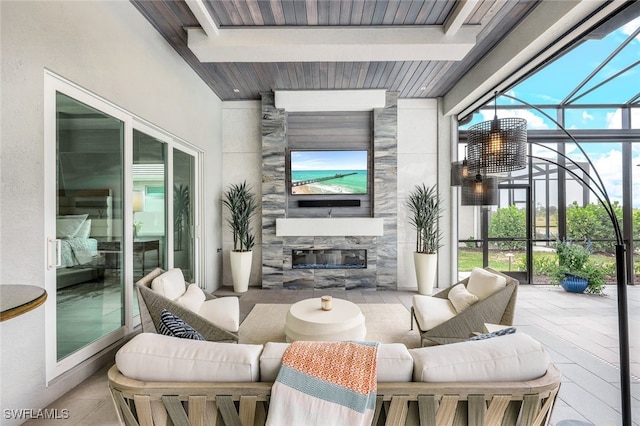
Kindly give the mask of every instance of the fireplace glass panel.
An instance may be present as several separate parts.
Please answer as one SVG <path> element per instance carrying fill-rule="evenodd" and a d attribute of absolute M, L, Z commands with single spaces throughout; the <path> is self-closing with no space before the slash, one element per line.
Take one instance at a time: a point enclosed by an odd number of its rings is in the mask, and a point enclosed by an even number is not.
<path fill-rule="evenodd" d="M 292 252 L 292 269 L 366 269 L 367 265 L 367 250 L 363 249 L 314 249 L 306 250 L 294 249 Z"/>

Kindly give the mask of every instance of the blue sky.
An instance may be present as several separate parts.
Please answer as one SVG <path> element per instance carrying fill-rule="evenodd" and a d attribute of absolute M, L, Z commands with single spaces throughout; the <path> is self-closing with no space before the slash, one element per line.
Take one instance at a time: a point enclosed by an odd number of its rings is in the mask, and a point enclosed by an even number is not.
<path fill-rule="evenodd" d="M 291 166 L 292 170 L 366 170 L 367 168 L 367 151 L 291 151 Z"/>
<path fill-rule="evenodd" d="M 640 27 L 640 16 L 600 40 L 587 40 L 511 89 L 510 94 L 535 105 L 557 104 L 563 100 L 636 30 Z M 611 81 L 572 103 L 577 106 L 588 104 L 596 104 L 607 105 L 624 103 L 640 92 L 640 63 L 636 65 Z M 565 118 L 565 128 L 570 129 L 605 129 L 621 127 L 621 111 L 614 107 L 600 109 L 586 108 L 567 110 Z M 577 96 L 602 82 L 607 78 L 640 60 L 640 36 L 637 36 L 622 50 L 580 90 L 573 96 Z M 537 113 L 525 110 L 499 110 L 499 116 L 517 116 L 527 119 L 529 129 L 546 129 L 554 127 L 553 123 Z M 484 110 L 474 117 L 473 124 L 493 118 L 493 110 Z M 632 110 L 632 128 L 640 128 L 640 106 Z M 517 102 L 507 98 L 501 98 L 497 101 L 499 106 L 517 105 Z M 555 112 L 548 111 L 550 115 L 555 116 Z"/>

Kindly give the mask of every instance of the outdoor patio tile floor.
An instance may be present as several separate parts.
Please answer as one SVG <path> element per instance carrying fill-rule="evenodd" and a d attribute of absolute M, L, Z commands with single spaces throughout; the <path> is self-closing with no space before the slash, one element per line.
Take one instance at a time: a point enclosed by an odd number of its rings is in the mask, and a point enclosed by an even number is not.
<path fill-rule="evenodd" d="M 620 379 L 618 350 L 617 303 L 616 286 L 607 286 L 606 296 L 566 293 L 560 288 L 549 286 L 531 286 L 521 285 L 519 289 L 515 326 L 543 343 L 549 351 L 553 362 L 558 366 L 563 375 L 563 381 L 551 421 L 552 426 L 620 426 Z M 106 382 L 106 367 L 54 403 L 49 408 L 68 408 L 72 418 L 59 422 L 65 425 L 108 425 L 117 424 Z M 409 309 L 415 291 L 327 290 L 262 290 L 253 288 L 241 296 L 241 319 L 245 318 L 255 303 L 292 303 L 310 297 L 319 297 L 325 294 L 348 299 L 356 303 L 400 303 Z M 628 287 L 632 402 L 634 425 L 640 426 L 640 349 L 638 341 L 640 334 L 640 286 Z M 52 425 L 50 421 L 30 420 L 26 425 Z M 218 296 L 234 294 L 230 289 L 224 288 L 217 291 Z"/>

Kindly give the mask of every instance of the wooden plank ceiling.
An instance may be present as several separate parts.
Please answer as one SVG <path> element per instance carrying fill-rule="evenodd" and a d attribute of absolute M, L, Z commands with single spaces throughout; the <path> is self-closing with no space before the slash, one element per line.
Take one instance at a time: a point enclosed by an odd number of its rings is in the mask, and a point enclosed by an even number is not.
<path fill-rule="evenodd" d="M 397 92 L 401 98 L 430 98 L 442 96 L 479 60 L 499 41 L 515 27 L 540 1 L 531 0 L 478 0 L 473 9 L 465 18 L 464 25 L 480 26 L 475 47 L 460 61 L 393 61 L 345 62 L 245 62 L 201 63 L 188 47 L 187 29 L 201 26 L 186 2 L 181 0 L 131 0 L 136 7 L 222 100 L 260 100 L 260 93 L 275 90 L 360 89 L 384 89 Z M 204 6 L 219 29 L 297 27 L 357 27 L 443 25 L 457 6 L 458 1 L 432 0 L 204 0 Z"/>

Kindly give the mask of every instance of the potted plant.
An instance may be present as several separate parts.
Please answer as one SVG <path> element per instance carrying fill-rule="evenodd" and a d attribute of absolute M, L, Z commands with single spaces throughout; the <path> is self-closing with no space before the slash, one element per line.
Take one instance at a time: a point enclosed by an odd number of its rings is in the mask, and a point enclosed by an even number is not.
<path fill-rule="evenodd" d="M 601 267 L 590 260 L 591 253 L 589 243 L 586 247 L 577 243 L 565 241 L 558 241 L 556 244 L 556 251 L 557 263 L 552 269 L 550 273 L 551 282 L 557 285 L 561 285 L 566 291 L 580 293 L 585 292 L 595 294 L 599 294 L 603 293 L 605 284 L 603 271 Z"/>
<path fill-rule="evenodd" d="M 231 268 L 234 290 L 236 292 L 247 292 L 251 270 L 252 258 L 252 249 L 255 244 L 255 236 L 252 231 L 250 222 L 257 210 L 257 204 L 255 196 L 248 187 L 246 181 L 241 184 L 231 184 L 224 194 L 223 204 L 229 209 L 230 215 L 228 220 L 228 224 L 233 234 L 233 249 L 230 255 Z"/>
<path fill-rule="evenodd" d="M 437 252 L 441 245 L 442 234 L 437 223 L 442 214 L 441 202 L 436 185 L 428 188 L 423 184 L 417 185 L 409 195 L 407 205 L 412 215 L 410 222 L 416 232 L 416 250 L 414 254 L 414 261 L 419 294 L 425 294 L 430 295 L 433 291 L 436 276 L 437 258 Z"/>

